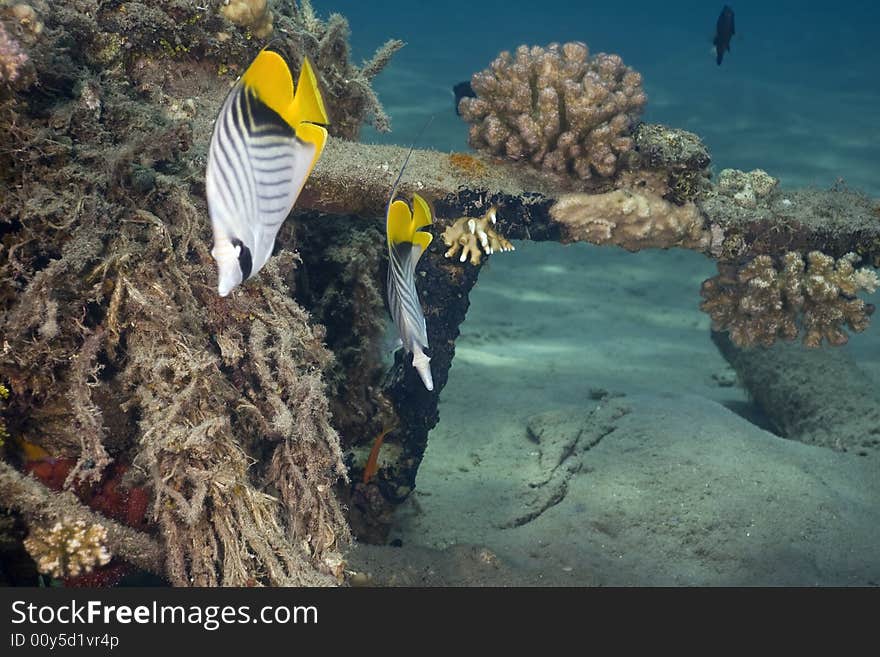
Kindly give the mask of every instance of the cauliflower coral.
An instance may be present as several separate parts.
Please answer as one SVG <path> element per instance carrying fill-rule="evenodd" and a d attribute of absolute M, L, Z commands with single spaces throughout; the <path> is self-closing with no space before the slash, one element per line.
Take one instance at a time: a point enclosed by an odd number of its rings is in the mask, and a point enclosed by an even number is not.
<path fill-rule="evenodd" d="M 601 53 L 591 56 L 585 43 L 574 42 L 561 45 L 554 43 L 545 48 L 520 46 L 513 55 L 506 51 L 501 53 L 488 69 L 473 75 L 471 85 L 477 97 L 464 97 L 459 104 L 460 115 L 470 124 L 469 141 L 474 148 L 515 160 L 526 160 L 536 167 L 584 180 L 597 176 L 610 178 L 619 170 L 622 156 L 633 149 L 632 130 L 647 100 L 640 74 L 625 66 L 618 55 Z"/>

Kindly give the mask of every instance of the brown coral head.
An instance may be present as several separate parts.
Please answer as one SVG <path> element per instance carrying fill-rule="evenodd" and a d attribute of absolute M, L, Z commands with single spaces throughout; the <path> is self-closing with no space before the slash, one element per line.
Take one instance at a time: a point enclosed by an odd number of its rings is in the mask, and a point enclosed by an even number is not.
<path fill-rule="evenodd" d="M 501 53 L 486 70 L 473 74 L 471 85 L 477 97 L 461 99 L 459 113 L 470 124 L 469 142 L 476 149 L 513 160 L 525 160 L 537 168 L 583 180 L 596 176 L 611 177 L 620 169 L 622 156 L 633 149 L 632 131 L 647 100 L 642 87 L 642 76 L 626 66 L 618 55 L 602 53 L 590 56 L 588 47 L 581 42 L 553 43 L 545 48 L 520 46 L 513 55 L 506 51 Z"/>
<path fill-rule="evenodd" d="M 66 518 L 49 527 L 35 527 L 24 541 L 24 546 L 35 562 L 39 571 L 57 578 L 78 575 L 89 572 L 95 567 L 109 563 L 112 555 L 106 546 L 108 532 L 104 526 L 97 524 L 88 525 L 84 521 Z"/>
<path fill-rule="evenodd" d="M 849 339 L 844 327 L 854 332 L 865 331 L 874 307 L 855 296 L 861 292 L 872 293 L 880 284 L 876 273 L 866 268 L 856 269 L 857 255 L 850 253 L 838 259 L 814 250 L 804 259 L 798 252 L 787 252 L 778 264 L 768 255 L 760 255 L 740 267 L 719 264 L 719 275 L 704 282 L 701 292 L 704 300 L 700 307 L 711 316 L 713 329 L 728 331 L 734 344 L 741 347 L 770 346 L 779 338 L 790 340 L 802 333 L 805 347 L 818 347 L 825 341 L 834 346 L 845 344 Z"/>

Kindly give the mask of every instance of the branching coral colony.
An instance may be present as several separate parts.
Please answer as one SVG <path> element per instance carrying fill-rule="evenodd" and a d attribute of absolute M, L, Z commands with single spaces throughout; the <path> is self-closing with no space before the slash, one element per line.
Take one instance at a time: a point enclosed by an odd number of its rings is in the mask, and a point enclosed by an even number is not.
<path fill-rule="evenodd" d="M 621 159 L 633 149 L 632 130 L 647 100 L 642 88 L 641 76 L 623 64 L 619 56 L 600 53 L 590 57 L 586 44 L 574 42 L 561 45 L 554 43 L 545 48 L 520 46 L 512 56 L 509 52 L 502 52 L 488 69 L 474 75 L 471 83 L 477 98 L 463 98 L 459 105 L 461 116 L 470 123 L 470 144 L 475 148 L 514 160 L 524 160 L 539 168 L 585 180 L 594 176 L 607 177 L 614 175 L 622 164 Z"/>
<path fill-rule="evenodd" d="M 850 252 L 838 260 L 814 250 L 808 254 L 806 264 L 799 253 L 789 252 L 782 257 L 780 266 L 775 265 L 773 257 L 761 255 L 742 267 L 719 265 L 720 275 L 703 282 L 701 293 L 704 298 L 701 308 L 711 316 L 713 329 L 728 331 L 734 344 L 744 347 L 759 345 L 770 346 L 779 338 L 793 340 L 803 330 L 803 343 L 809 347 L 818 347 L 824 340 L 833 345 L 841 345 L 849 341 L 844 326 L 855 332 L 864 331 L 875 308 L 855 296 L 862 291 L 873 293 L 879 284 L 877 274 L 866 268 L 856 269 L 853 264 L 860 259 Z"/>
<path fill-rule="evenodd" d="M 490 255 L 496 252 L 503 252 L 515 250 L 513 245 L 502 235 L 495 228 L 497 221 L 497 209 L 493 206 L 479 219 L 464 217 L 458 219 L 452 225 L 445 229 L 442 236 L 445 244 L 449 247 L 444 256 L 450 258 L 460 254 L 459 261 L 464 263 L 467 259 L 473 265 L 479 265 L 483 253 Z"/>

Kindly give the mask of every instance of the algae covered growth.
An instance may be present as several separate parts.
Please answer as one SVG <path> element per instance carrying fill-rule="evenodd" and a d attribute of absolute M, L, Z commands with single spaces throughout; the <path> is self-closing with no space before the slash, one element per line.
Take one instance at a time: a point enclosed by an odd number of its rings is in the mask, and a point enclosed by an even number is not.
<path fill-rule="evenodd" d="M 876 452 L 879 442 L 860 438 L 860 425 L 835 441 L 812 392 L 801 406 L 814 409 L 806 429 L 740 349 L 803 338 L 797 349 L 845 343 L 851 333 L 869 330 L 880 243 L 876 202 L 848 188 L 788 190 L 764 170 L 713 172 L 710 152 L 697 133 L 641 120 L 651 101 L 630 59 L 592 51 L 579 41 L 521 45 L 474 74 L 473 95 L 462 99 L 459 132 L 475 151 L 454 154 L 358 142 L 363 128 L 386 133 L 393 124 L 373 85 L 384 69 L 408 53 L 397 34 L 382 35 L 377 51 L 360 64 L 352 63 L 349 22 L 339 14 L 320 15 L 307 0 L 118 1 L 76 0 L 0 1 L 0 546 L 3 584 L 34 584 L 39 577 L 69 585 L 109 586 L 147 576 L 173 586 L 385 584 L 411 580 L 364 575 L 383 572 L 381 550 L 353 546 L 395 539 L 401 507 L 413 514 L 417 477 L 449 383 L 456 346 L 478 280 L 499 257 L 521 268 L 498 297 L 514 306 L 522 279 L 558 270 L 520 258 L 522 242 L 586 243 L 626 250 L 687 249 L 717 261 L 719 276 L 691 286 L 692 300 L 732 342 L 719 345 L 757 401 L 768 399 L 767 420 L 781 435 L 831 449 Z M 297 123 L 245 75 L 265 52 L 276 52 L 293 82 L 311 75 L 328 123 L 312 161 L 284 183 L 303 185 L 289 217 L 282 207 L 259 266 L 251 270 L 253 244 L 230 232 L 226 264 L 242 274 L 225 297 L 218 294 L 217 199 L 260 203 L 273 179 L 251 196 L 222 186 L 243 179 L 254 161 L 237 150 L 207 180 L 215 123 L 241 130 L 218 146 L 228 156 L 245 139 L 265 128 L 282 146 L 320 132 L 313 114 Z M 494 525 L 507 535 L 551 514 L 591 467 L 585 454 L 619 426 L 632 428 L 641 411 L 605 390 L 582 422 L 531 419 L 519 428 L 540 455 L 505 479 L 525 501 Z M 454 414 L 463 434 L 502 435 L 495 427 L 518 418 L 516 402 L 492 371 L 461 364 L 484 378 Z M 393 260 L 386 211 L 404 159 L 410 162 L 395 195 L 410 214 L 418 203 L 420 232 L 397 235 Z M 408 352 L 388 345 L 406 320 L 423 322 L 431 383 Z M 508 573 L 490 549 L 450 548 L 472 574 L 485 567 Z M 399 263 L 413 266 L 404 301 L 395 310 L 388 289 Z M 506 325 L 484 338 L 485 351 L 507 367 L 503 344 L 517 332 Z M 795 378 L 811 367 L 778 351 Z M 271 213 L 252 212 L 235 229 L 246 230 Z M 443 562 L 443 553 L 417 551 L 414 561 Z M 875 398 L 862 393 L 858 402 L 869 410 Z M 531 584 L 520 572 L 508 581 Z M 474 583 L 498 583 L 475 573 Z"/>
<path fill-rule="evenodd" d="M 324 345 L 325 331 L 291 296 L 297 265 L 296 236 L 288 233 L 259 283 L 231 299 L 216 296 L 203 184 L 206 136 L 229 85 L 260 46 L 246 25 L 229 22 L 218 4 L 172 3 L 33 2 L 40 30 L 28 33 L 17 6 L 0 8 L 5 43 L 19 43 L 26 56 L 14 78 L 8 73 L 0 91 L 2 114 L 3 349 L 1 375 L 11 393 L 5 403 L 4 491 L 19 484 L 20 472 L 31 472 L 53 490 L 71 490 L 115 524 L 141 528 L 140 543 L 114 547 L 114 556 L 150 569 L 177 585 L 336 583 L 350 534 L 333 486 L 346 479 L 337 432 L 331 424 L 325 377 L 335 359 Z M 274 17 L 328 73 L 330 93 L 349 97 L 346 133 L 351 138 L 370 111 L 381 119 L 381 107 L 347 59 L 347 26 L 339 16 L 326 25 L 307 10 Z M 36 505 L 19 509 L 33 526 L 50 527 L 60 512 Z M 360 95 L 339 88 L 343 74 L 361 89 Z M 392 44 L 366 74 L 376 75 Z M 150 551 L 161 540 L 161 558 Z"/>

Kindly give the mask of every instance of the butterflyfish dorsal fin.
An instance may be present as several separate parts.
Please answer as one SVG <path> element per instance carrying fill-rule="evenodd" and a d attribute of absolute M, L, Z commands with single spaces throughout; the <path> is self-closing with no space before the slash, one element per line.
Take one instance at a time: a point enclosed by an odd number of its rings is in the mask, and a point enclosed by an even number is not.
<path fill-rule="evenodd" d="M 430 225 L 432 222 L 432 213 L 431 208 L 427 201 L 418 194 L 414 194 L 413 199 L 413 224 L 414 230 Z"/>
<path fill-rule="evenodd" d="M 298 82 L 295 89 L 291 72 L 287 62 L 281 54 L 273 50 L 265 49 L 259 53 L 242 77 L 242 82 L 247 88 L 251 89 L 264 104 L 278 114 L 291 127 L 298 131 L 300 123 L 328 124 L 329 120 L 321 95 L 316 74 L 308 59 L 304 57 Z"/>
<path fill-rule="evenodd" d="M 281 54 L 272 50 L 265 49 L 259 53 L 241 78 L 242 84 L 256 95 L 261 102 L 284 119 L 286 123 L 295 129 L 296 125 L 287 120 L 287 115 L 294 98 L 294 89 L 292 75 L 287 62 Z"/>
<path fill-rule="evenodd" d="M 389 206 L 386 221 L 386 228 L 387 238 L 389 245 L 393 245 L 411 241 L 412 237 L 412 213 L 407 203 L 401 199 L 396 199 Z"/>

